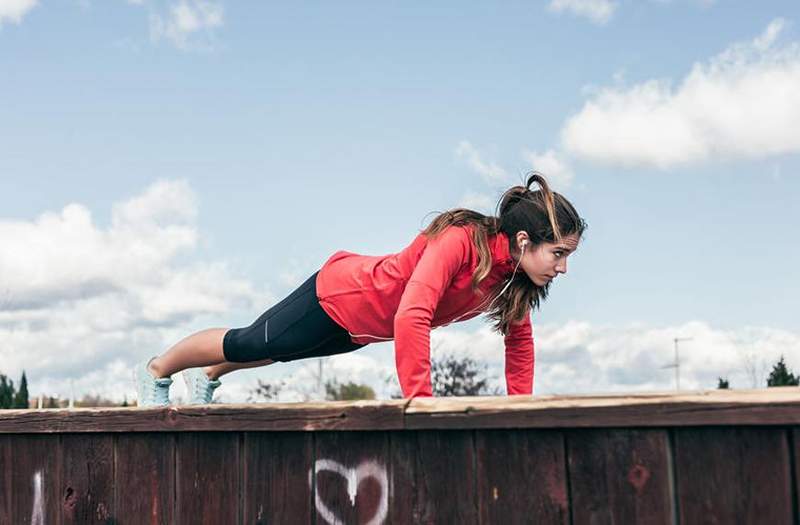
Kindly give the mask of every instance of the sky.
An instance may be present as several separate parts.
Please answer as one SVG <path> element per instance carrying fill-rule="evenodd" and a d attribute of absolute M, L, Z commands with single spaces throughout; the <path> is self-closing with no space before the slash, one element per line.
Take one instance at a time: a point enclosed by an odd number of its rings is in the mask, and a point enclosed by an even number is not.
<path fill-rule="evenodd" d="M 737 389 L 765 386 L 767 373 L 782 354 L 792 369 L 800 371 L 798 206 L 800 187 L 800 4 L 792 1 L 654 0 L 560 0 L 492 3 L 252 2 L 181 0 L 0 0 L 0 371 L 16 381 L 25 369 L 32 395 L 135 397 L 131 368 L 203 327 L 244 327 L 292 291 L 339 249 L 373 256 L 399 252 L 437 213 L 460 206 L 491 214 L 503 191 L 537 169 L 573 203 L 590 227 L 539 311 L 532 314 L 536 352 L 535 395 L 674 390 L 674 338 L 679 338 L 681 389 L 712 389 L 723 376 Z M 383 399 L 398 393 L 392 342 L 372 344 L 350 354 L 234 372 L 222 378 L 219 401 L 247 402 L 259 380 L 281 385 L 280 401 L 318 399 L 320 362 L 324 380 L 367 382 Z M 503 392 L 503 341 L 480 317 L 432 332 L 432 357 L 448 353 L 476 358 Z M 181 378 L 175 375 L 173 399 L 183 395 Z"/>

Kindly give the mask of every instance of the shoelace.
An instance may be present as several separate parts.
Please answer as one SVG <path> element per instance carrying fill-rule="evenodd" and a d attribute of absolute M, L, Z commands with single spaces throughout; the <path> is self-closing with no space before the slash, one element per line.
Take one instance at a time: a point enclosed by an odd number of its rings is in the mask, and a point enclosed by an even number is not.
<path fill-rule="evenodd" d="M 150 383 L 151 387 L 148 393 L 150 400 L 157 404 L 169 404 L 169 387 L 172 381 L 165 381 L 162 379 L 155 379 Z"/>
<path fill-rule="evenodd" d="M 212 384 L 212 381 L 204 374 L 192 379 L 192 398 L 201 398 L 206 404 L 210 403 L 213 397 L 213 392 L 218 384 Z"/>

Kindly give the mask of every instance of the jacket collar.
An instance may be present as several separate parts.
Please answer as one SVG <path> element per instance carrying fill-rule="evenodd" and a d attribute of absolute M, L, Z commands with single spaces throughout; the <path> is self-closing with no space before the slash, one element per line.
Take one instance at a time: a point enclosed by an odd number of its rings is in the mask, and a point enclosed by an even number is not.
<path fill-rule="evenodd" d="M 509 238 L 504 232 L 499 232 L 495 235 L 488 238 L 491 254 L 492 252 L 492 268 L 497 270 L 502 274 L 511 273 L 515 265 L 510 253 Z"/>

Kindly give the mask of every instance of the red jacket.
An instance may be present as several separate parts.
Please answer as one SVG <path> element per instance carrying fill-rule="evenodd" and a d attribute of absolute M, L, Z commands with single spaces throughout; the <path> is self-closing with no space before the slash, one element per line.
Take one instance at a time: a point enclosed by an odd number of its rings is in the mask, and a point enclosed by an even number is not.
<path fill-rule="evenodd" d="M 361 255 L 345 251 L 337 251 L 325 262 L 317 277 L 317 295 L 321 306 L 333 320 L 348 330 L 352 341 L 362 344 L 394 339 L 397 373 L 404 397 L 432 396 L 430 369 L 430 330 L 458 318 L 492 299 L 490 289 L 500 281 L 505 282 L 512 274 L 515 263 L 510 257 L 508 236 L 503 233 L 487 237 L 493 264 L 490 273 L 478 286 L 485 295 L 481 297 L 471 291 L 471 280 L 478 263 L 478 251 L 472 240 L 473 224 L 462 226 L 450 226 L 429 242 L 423 233 L 418 234 L 411 244 L 398 253 L 380 256 Z M 532 394 L 533 383 L 534 348 L 530 315 L 519 323 L 513 324 L 505 339 L 505 371 L 508 394 Z M 480 310 L 458 319 L 465 320 L 480 314 Z"/>

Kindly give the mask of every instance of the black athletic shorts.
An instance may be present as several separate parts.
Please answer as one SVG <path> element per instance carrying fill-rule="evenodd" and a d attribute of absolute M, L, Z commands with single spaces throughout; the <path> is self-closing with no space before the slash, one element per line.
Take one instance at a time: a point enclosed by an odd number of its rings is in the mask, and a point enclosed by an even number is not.
<path fill-rule="evenodd" d="M 228 330 L 223 338 L 223 353 L 227 362 L 247 362 L 268 359 L 275 361 L 291 361 L 305 358 L 325 356 L 353 351 L 366 345 L 352 342 L 347 331 L 333 320 L 320 306 L 316 292 L 316 283 L 317 271 L 298 288 L 287 297 L 269 309 L 248 327 Z"/>

